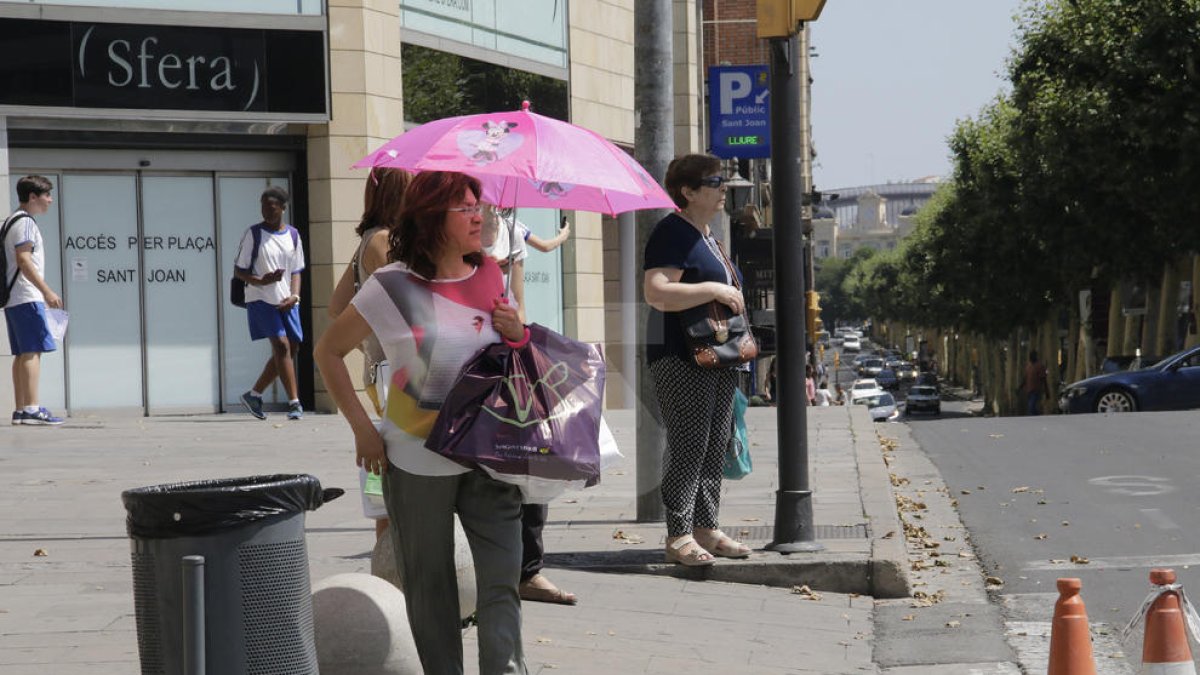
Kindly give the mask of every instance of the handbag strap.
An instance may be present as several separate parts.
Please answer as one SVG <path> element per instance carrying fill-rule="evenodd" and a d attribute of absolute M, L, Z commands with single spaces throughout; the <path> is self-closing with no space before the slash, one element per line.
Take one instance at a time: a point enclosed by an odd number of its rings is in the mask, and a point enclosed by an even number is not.
<path fill-rule="evenodd" d="M 720 241 L 713 236 L 713 240 L 716 245 L 718 254 L 729 273 L 732 285 L 740 291 L 742 287 L 737 272 L 732 263 L 726 254 Z"/>

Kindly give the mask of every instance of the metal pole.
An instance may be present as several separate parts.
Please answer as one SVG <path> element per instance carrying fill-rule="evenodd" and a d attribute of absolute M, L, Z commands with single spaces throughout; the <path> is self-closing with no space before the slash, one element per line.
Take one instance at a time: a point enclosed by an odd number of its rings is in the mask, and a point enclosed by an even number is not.
<path fill-rule="evenodd" d="M 182 557 L 182 600 L 183 622 L 183 675 L 205 675 L 206 670 L 205 655 L 205 622 L 204 577 L 205 557 L 197 555 L 191 555 Z"/>
<path fill-rule="evenodd" d="M 665 177 L 666 168 L 674 154 L 673 59 L 672 47 L 673 15 L 672 0 L 640 0 L 635 3 L 635 157 L 650 174 L 661 183 Z M 636 517 L 639 522 L 662 521 L 665 516 L 660 489 L 663 457 L 666 440 L 652 378 L 647 366 L 645 341 L 638 338 L 636 350 L 638 396 L 636 406 L 637 448 L 636 477 L 637 500 Z M 663 210 L 642 210 L 637 214 L 637 245 L 635 250 L 622 250 L 624 256 L 635 256 L 635 271 L 654 225 L 667 213 Z M 637 336 L 646 336 L 649 310 L 642 297 L 637 309 Z M 634 274 L 639 290 L 641 274 Z"/>
<path fill-rule="evenodd" d="M 636 218 L 632 212 L 626 212 L 618 215 L 621 289 L 620 300 L 621 304 L 620 313 L 621 321 L 622 351 L 621 372 L 624 377 L 623 401 L 626 408 L 636 408 L 638 373 L 636 346 L 638 342 L 638 286 L 642 275 L 638 273 L 637 226 Z"/>
<path fill-rule="evenodd" d="M 817 551 L 825 548 L 814 540 L 812 502 L 808 479 L 808 448 L 806 423 L 805 358 L 806 327 L 804 244 L 802 225 L 804 185 L 804 166 L 810 149 L 803 144 L 802 129 L 808 123 L 801 105 L 802 81 L 808 77 L 801 60 L 806 54 L 801 36 L 770 39 L 770 108 L 772 143 L 771 147 L 776 295 L 777 387 L 779 391 L 777 413 L 779 465 L 779 489 L 776 494 L 774 541 L 766 548 L 782 553 Z"/>

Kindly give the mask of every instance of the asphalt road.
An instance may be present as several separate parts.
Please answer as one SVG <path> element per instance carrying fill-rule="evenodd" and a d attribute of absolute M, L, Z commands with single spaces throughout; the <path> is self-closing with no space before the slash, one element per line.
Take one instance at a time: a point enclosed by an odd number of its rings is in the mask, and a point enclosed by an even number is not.
<path fill-rule="evenodd" d="M 1200 598 L 1200 535 L 1195 528 L 1200 510 L 1200 451 L 1200 415 L 1194 412 L 1006 418 L 949 418 L 911 421 L 912 435 L 934 463 L 958 503 L 959 512 L 986 573 L 1004 580 L 1000 595 L 1052 604 L 1056 578 L 1079 576 L 1091 620 L 1119 627 L 1132 617 L 1149 590 L 1148 573 L 1152 567 L 1174 567 L 1182 584 Z"/>

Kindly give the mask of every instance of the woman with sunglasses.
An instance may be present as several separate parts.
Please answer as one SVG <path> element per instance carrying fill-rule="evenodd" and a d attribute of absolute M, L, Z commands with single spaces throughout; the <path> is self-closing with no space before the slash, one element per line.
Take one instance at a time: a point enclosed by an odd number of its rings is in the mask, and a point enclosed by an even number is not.
<path fill-rule="evenodd" d="M 667 170 L 664 186 L 680 210 L 661 219 L 652 232 L 645 250 L 643 287 L 647 303 L 652 307 L 647 336 L 647 358 L 654 380 L 667 433 L 667 443 L 661 488 L 668 530 L 666 560 L 688 566 L 712 565 L 716 556 L 738 558 L 749 556 L 750 549 L 722 532 L 718 524 L 723 458 L 731 435 L 733 398 L 738 372 L 733 369 L 702 369 L 694 363 L 687 347 L 678 312 L 716 300 L 739 314 L 745 303 L 727 264 L 724 253 L 708 224 L 724 207 L 727 189 L 718 158 L 708 155 L 691 154 L 672 160 Z"/>
<path fill-rule="evenodd" d="M 397 532 L 396 557 L 402 561 L 408 619 L 424 673 L 463 673 L 463 646 L 454 555 L 453 515 L 458 514 L 472 551 L 476 576 L 479 672 L 485 675 L 527 673 L 522 651 L 520 602 L 517 587 L 522 567 L 521 496 L 519 487 L 494 480 L 481 470 L 467 468 L 423 447 L 441 404 L 463 366 L 479 349 L 502 340 L 519 347 L 529 336 L 514 307 L 502 299 L 504 284 L 499 266 L 481 253 L 480 182 L 461 173 L 431 172 L 420 172 L 408 185 L 398 225 L 390 232 L 390 261 L 368 279 L 316 345 L 315 358 L 329 392 L 354 433 L 358 465 L 371 472 L 383 472 L 383 491 L 390 519 Z M 393 370 L 381 429 L 377 430 L 356 394 L 343 359 L 373 332 Z"/>

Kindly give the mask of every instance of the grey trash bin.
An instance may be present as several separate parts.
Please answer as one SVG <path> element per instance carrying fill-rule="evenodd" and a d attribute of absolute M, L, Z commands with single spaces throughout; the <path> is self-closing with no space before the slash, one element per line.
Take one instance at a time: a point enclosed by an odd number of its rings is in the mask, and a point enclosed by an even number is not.
<path fill-rule="evenodd" d="M 142 675 L 184 675 L 184 639 L 182 557 L 204 556 L 204 659 L 208 675 L 316 675 L 318 671 L 313 630 L 310 583 L 304 529 L 305 513 L 342 494 L 340 488 L 323 489 L 315 476 L 288 474 L 178 483 L 131 489 L 122 493 L 131 545 L 135 609 Z"/>

